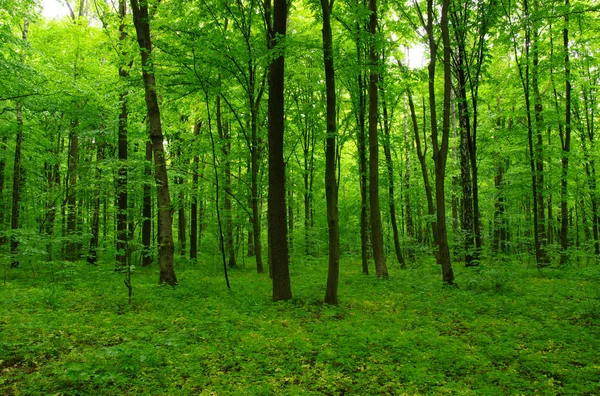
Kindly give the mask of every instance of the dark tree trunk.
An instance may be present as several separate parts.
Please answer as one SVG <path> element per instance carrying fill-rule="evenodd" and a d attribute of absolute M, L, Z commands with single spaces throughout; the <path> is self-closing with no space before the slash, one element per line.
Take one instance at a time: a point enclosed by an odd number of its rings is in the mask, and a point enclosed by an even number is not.
<path fill-rule="evenodd" d="M 142 266 L 147 266 L 151 264 L 153 260 L 152 239 L 152 215 L 151 192 L 152 187 L 149 181 L 152 174 L 151 165 L 153 156 L 152 153 L 152 143 L 148 140 L 145 145 L 145 155 L 144 176 L 146 181 L 143 185 L 142 228 Z"/>
<path fill-rule="evenodd" d="M 284 152 L 284 129 L 285 125 L 284 104 L 284 71 L 285 67 L 283 50 L 279 50 L 276 54 L 269 67 L 268 133 L 269 151 L 269 196 L 268 207 L 269 237 L 273 292 L 273 301 L 290 300 L 292 295 L 289 272 L 289 261 L 287 236 L 285 171 Z M 285 38 L 287 26 L 288 5 L 286 0 L 274 0 L 273 15 L 273 23 L 271 37 L 276 47 L 283 45 Z M 270 10 L 270 0 L 266 0 L 267 9 Z"/>
<path fill-rule="evenodd" d="M 394 169 L 391 152 L 391 121 L 388 112 L 386 93 L 384 89 L 381 89 L 382 95 L 383 118 L 384 138 L 384 153 L 386 161 L 386 165 L 388 178 L 388 193 L 390 218 L 393 234 L 395 252 L 397 260 L 401 268 L 406 268 L 406 264 L 400 248 L 399 234 L 396 215 L 395 196 L 394 192 L 395 188 L 394 177 Z"/>
<path fill-rule="evenodd" d="M 476 265 L 474 258 L 474 226 L 473 205 L 472 198 L 473 196 L 471 178 L 470 157 L 469 152 L 468 132 L 467 130 L 469 122 L 466 115 L 466 104 L 461 94 L 459 106 L 460 120 L 460 163 L 461 175 L 460 179 L 462 188 L 461 211 L 461 223 L 464 240 L 464 252 L 465 266 L 469 267 Z"/>
<path fill-rule="evenodd" d="M 378 170 L 379 162 L 379 148 L 377 131 L 378 115 L 378 98 L 379 68 L 380 64 L 379 57 L 376 51 L 377 15 L 377 0 L 369 0 L 370 20 L 370 33 L 371 37 L 370 50 L 370 62 L 369 97 L 369 194 L 372 246 L 377 278 L 387 278 L 388 274 L 383 247 L 383 237 L 380 214 L 379 193 L 379 174 Z"/>
<path fill-rule="evenodd" d="M 442 135 L 441 145 L 438 139 L 438 127 L 437 123 L 435 89 L 434 83 L 435 79 L 435 69 L 437 53 L 437 44 L 433 35 L 433 0 L 428 0 L 427 5 L 428 22 L 427 31 L 429 39 L 430 54 L 429 75 L 429 92 L 433 155 L 435 166 L 437 235 L 438 253 L 438 262 L 442 268 L 443 280 L 444 284 L 454 284 L 454 276 L 452 268 L 447 236 L 445 201 L 445 173 L 450 130 L 451 80 L 450 57 L 451 59 L 448 19 L 449 0 L 443 0 L 442 5 L 440 24 L 442 37 L 443 49 L 444 89 Z"/>
<path fill-rule="evenodd" d="M 328 274 L 326 291 L 324 300 L 326 304 L 338 305 L 338 298 L 339 265 L 340 253 L 339 224 L 338 207 L 338 193 L 336 177 L 337 147 L 336 97 L 335 82 L 335 74 L 333 54 L 333 42 L 330 16 L 333 8 L 334 0 L 321 0 L 323 23 L 322 33 L 323 41 L 324 66 L 326 78 L 327 126 L 326 149 L 325 188 L 327 207 L 328 239 L 329 249 Z"/>
<path fill-rule="evenodd" d="M 356 111 L 358 124 L 357 139 L 359 177 L 361 201 L 360 229 L 361 247 L 361 255 L 362 271 L 364 275 L 369 275 L 369 269 L 368 265 L 369 259 L 369 221 L 368 214 L 369 210 L 368 197 L 368 181 L 366 135 L 366 102 L 365 79 L 362 68 L 357 75 L 358 102 Z M 357 38 L 356 42 L 357 56 L 357 64 L 360 65 L 364 64 L 362 45 L 360 38 Z M 357 33 L 362 30 L 360 23 L 357 23 Z"/>
<path fill-rule="evenodd" d="M 6 135 L 2 137 L 0 145 L 0 226 L 2 230 L 6 230 L 7 228 L 5 223 L 6 221 L 6 216 L 7 212 L 6 207 L 6 200 L 4 194 L 5 175 L 6 163 L 6 158 L 7 154 L 6 150 L 7 146 L 7 137 Z M 0 232 L 0 245 L 4 245 L 7 241 L 7 237 L 4 231 Z"/>
<path fill-rule="evenodd" d="M 565 132 L 564 137 L 561 133 L 562 156 L 561 191 L 561 227 L 560 231 L 561 251 L 561 264 L 565 264 L 568 258 L 567 254 L 568 242 L 568 217 L 567 194 L 567 183 L 569 160 L 571 133 L 571 92 L 570 71 L 569 48 L 569 15 L 567 11 L 564 17 L 563 43 L 564 51 L 565 85 Z M 565 6 L 569 10 L 569 0 L 565 0 Z"/>
<path fill-rule="evenodd" d="M 264 266 L 262 258 L 261 233 L 261 218 L 259 210 L 259 191 L 258 184 L 259 162 L 259 143 L 257 129 L 257 116 L 254 112 L 252 115 L 251 128 L 252 139 L 251 156 L 251 197 L 252 219 L 253 238 L 254 246 L 253 252 L 255 256 L 256 262 L 257 273 L 262 274 L 264 273 Z"/>
<path fill-rule="evenodd" d="M 125 88 L 120 95 L 121 109 L 118 121 L 118 156 L 119 164 L 116 182 L 117 206 L 117 217 L 116 270 L 124 270 L 127 265 L 127 251 L 129 235 L 127 227 L 128 223 L 128 137 L 127 129 L 128 127 L 128 112 L 127 99 L 128 93 Z M 119 27 L 120 35 L 120 42 L 123 47 L 127 37 L 125 22 L 126 14 L 126 0 L 119 0 L 119 13 L 120 23 Z M 125 82 L 129 75 L 127 70 L 122 64 L 119 68 L 119 74 L 121 81 Z"/>
<path fill-rule="evenodd" d="M 407 117 L 404 121 L 405 166 L 404 181 L 404 200 L 405 228 L 411 245 L 412 245 L 415 237 L 415 233 L 413 221 L 411 201 L 411 171 L 412 173 L 410 154 L 410 143 L 408 123 Z M 408 250 L 410 258 L 414 258 L 414 248 L 410 246 Z M 405 95 L 405 110 L 406 112 L 407 98 Z"/>
<path fill-rule="evenodd" d="M 198 227 L 198 199 L 199 169 L 199 165 L 198 146 L 200 130 L 202 125 L 202 121 L 197 121 L 194 126 L 194 143 L 193 145 L 195 154 L 193 160 L 193 174 L 192 179 L 191 202 L 191 211 L 190 215 L 191 219 L 190 232 L 190 259 L 197 259 Z"/>
<path fill-rule="evenodd" d="M 21 155 L 23 139 L 23 103 L 19 100 L 17 104 L 17 130 L 15 150 L 13 178 L 11 225 L 11 254 L 12 258 L 11 267 L 15 268 L 19 266 L 18 250 L 19 244 L 19 239 L 16 234 L 20 227 L 19 221 L 20 209 L 20 198 L 23 181 L 23 177 L 21 169 Z M 23 41 L 27 41 L 28 35 L 29 21 L 25 18 L 22 36 Z"/>
<path fill-rule="evenodd" d="M 93 207 L 92 216 L 90 245 L 87 260 L 91 265 L 96 265 L 98 258 L 97 253 L 99 245 L 100 217 L 100 204 L 102 173 L 101 163 L 103 160 L 103 143 L 99 142 L 97 143 L 96 166 L 96 185 L 94 191 Z"/>
<path fill-rule="evenodd" d="M 533 92 L 534 100 L 535 128 L 537 143 L 534 150 L 535 166 L 535 177 L 536 193 L 534 197 L 537 205 L 537 220 L 538 218 L 537 230 L 539 245 L 536 249 L 536 259 L 538 267 L 543 267 L 549 265 L 549 258 L 547 252 L 547 238 L 545 214 L 544 205 L 544 173 L 543 150 L 543 139 L 542 132 L 543 128 L 542 107 L 541 95 L 539 89 L 539 29 L 535 20 L 533 20 L 533 39 L 531 43 L 532 53 L 532 69 L 531 71 L 532 79 L 531 83 Z"/>
<path fill-rule="evenodd" d="M 162 130 L 158 99 L 156 91 L 156 83 L 151 58 L 152 46 L 147 3 L 138 4 L 138 0 L 131 0 L 131 5 L 142 61 L 142 70 L 148 119 L 150 126 L 149 134 L 152 144 L 155 168 L 154 174 L 157 185 L 159 232 L 159 239 L 158 243 L 160 272 L 159 282 L 171 285 L 176 285 L 177 281 L 174 269 L 174 247 L 172 231 L 172 220 L 171 205 L 164 147 L 163 143 L 164 139 Z"/>
<path fill-rule="evenodd" d="M 67 240 L 65 246 L 65 258 L 69 261 L 75 261 L 79 259 L 79 248 L 78 243 L 75 239 L 76 237 L 77 215 L 76 199 L 77 177 L 77 173 L 79 150 L 79 141 L 77 133 L 78 122 L 74 122 L 69 137 L 68 162 L 68 172 L 66 206 L 66 232 Z"/>
<path fill-rule="evenodd" d="M 421 139 L 419 135 L 418 123 L 414 104 L 411 93 L 409 90 L 407 93 L 415 140 L 417 155 L 419 161 L 424 183 L 427 205 L 428 214 L 431 220 L 429 220 L 431 228 L 431 233 L 435 244 L 437 247 L 437 221 L 433 220 L 436 214 L 433 198 L 432 190 L 426 163 L 426 156 L 427 152 L 426 139 L 424 139 L 425 145 L 423 150 L 421 146 Z M 438 257 L 438 253 L 436 248 L 435 256 Z M 422 237 L 417 239 L 422 241 Z"/>
<path fill-rule="evenodd" d="M 22 110 L 23 104 L 19 101 L 17 104 L 17 129 L 15 150 L 13 178 L 12 204 L 11 219 L 11 254 L 12 258 L 11 267 L 16 269 L 19 265 L 18 251 L 19 243 L 19 239 L 16 234 L 19 229 L 20 199 L 22 184 L 21 161 L 21 155 L 23 139 L 23 125 Z"/>
<path fill-rule="evenodd" d="M 315 136 L 313 123 L 310 117 L 305 117 L 303 127 L 304 129 L 302 138 L 303 158 L 304 165 L 303 178 L 304 189 L 303 193 L 304 213 L 304 233 L 305 255 L 310 255 L 313 253 L 312 248 L 312 226 L 313 222 L 312 213 L 312 203 L 313 197 L 312 184 L 314 169 L 314 156 Z M 312 93 L 307 100 L 312 101 Z"/>
<path fill-rule="evenodd" d="M 46 208 L 45 229 L 44 231 L 47 238 L 47 243 L 46 247 L 47 253 L 47 261 L 52 261 L 53 246 L 51 239 L 54 229 L 54 225 L 57 211 L 56 208 L 58 198 L 55 194 L 54 189 L 60 186 L 60 166 L 58 158 L 58 154 L 60 151 L 61 136 L 59 127 L 59 131 L 57 134 L 56 147 L 50 151 L 57 160 L 54 164 L 45 164 L 47 185 L 47 199 Z"/>
<path fill-rule="evenodd" d="M 180 247 L 180 256 L 184 258 L 186 254 L 187 230 L 187 221 L 185 211 L 185 197 L 184 186 L 183 186 L 185 182 L 183 177 L 178 177 L 176 180 L 177 184 L 179 184 L 179 194 L 178 198 L 179 202 L 178 209 L 178 240 Z"/>

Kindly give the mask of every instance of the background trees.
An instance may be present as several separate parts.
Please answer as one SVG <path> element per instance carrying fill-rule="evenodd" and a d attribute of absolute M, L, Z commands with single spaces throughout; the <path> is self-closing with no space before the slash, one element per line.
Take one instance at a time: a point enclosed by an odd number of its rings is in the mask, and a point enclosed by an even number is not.
<path fill-rule="evenodd" d="M 287 261 L 333 258 L 331 274 L 335 274 L 335 210 L 339 217 L 339 262 L 367 274 L 373 257 L 377 276 L 386 278 L 385 255 L 394 254 L 409 267 L 436 259 L 442 266 L 444 283 L 453 283 L 451 262 L 472 265 L 506 254 L 533 255 L 539 267 L 589 260 L 600 255 L 597 129 L 598 47 L 591 2 L 488 1 L 484 2 L 427 1 L 409 3 L 354 0 L 277 2 L 200 0 L 183 7 L 175 1 L 132 3 L 129 15 L 123 2 L 70 3 L 73 12 L 60 21 L 43 21 L 34 3 L 4 1 L 0 30 L 0 234 L 4 258 L 22 267 L 36 258 L 100 261 L 148 265 L 156 255 L 163 271 L 162 281 L 174 285 L 175 250 L 195 260 L 216 256 L 220 234 L 215 204 L 223 211 L 224 246 L 231 266 L 255 266 L 257 273 L 266 272 L 263 255 L 270 251 L 269 272 L 274 277 L 274 299 L 291 299 Z M 427 53 L 428 67 L 415 67 L 405 54 Z M 214 130 L 215 158 L 209 137 Z M 454 227 L 445 226 L 452 212 Z M 285 75 L 280 69 L 285 53 Z M 217 165 L 216 175 L 206 166 Z"/>

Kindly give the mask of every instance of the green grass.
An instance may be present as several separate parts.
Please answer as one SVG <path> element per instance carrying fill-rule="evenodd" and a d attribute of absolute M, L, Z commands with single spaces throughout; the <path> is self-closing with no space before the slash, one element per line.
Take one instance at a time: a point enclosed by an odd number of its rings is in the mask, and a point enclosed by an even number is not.
<path fill-rule="evenodd" d="M 179 286 L 174 288 L 157 285 L 157 268 L 135 269 L 133 276 L 134 295 L 132 305 L 127 304 L 127 291 L 121 274 L 114 273 L 111 263 L 92 268 L 85 264 L 54 263 L 55 279 L 52 283 L 50 263 L 25 264 L 19 270 L 7 270 L 6 282 L 0 292 L 0 394 L 130 395 L 245 394 L 368 394 L 372 395 L 427 394 L 491 395 L 510 394 L 600 394 L 600 268 L 596 265 L 538 271 L 521 263 L 490 263 L 471 270 L 455 266 L 460 288 L 442 287 L 438 267 L 429 261 L 404 272 L 390 265 L 390 279 L 386 281 L 360 275 L 360 262 L 348 258 L 342 261 L 339 308 L 321 304 L 326 276 L 326 260 L 294 261 L 292 272 L 293 302 L 271 303 L 269 277 L 254 274 L 251 266 L 231 271 L 232 292 L 227 291 L 215 259 L 195 263 L 177 263 Z"/>

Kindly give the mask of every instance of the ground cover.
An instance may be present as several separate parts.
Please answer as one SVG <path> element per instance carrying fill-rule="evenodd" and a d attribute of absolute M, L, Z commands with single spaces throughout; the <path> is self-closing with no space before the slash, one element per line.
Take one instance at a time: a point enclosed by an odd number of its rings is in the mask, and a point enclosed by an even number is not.
<path fill-rule="evenodd" d="M 460 395 L 503 394 L 600 394 L 600 267 L 584 263 L 561 269 L 536 269 L 534 265 L 516 259 L 486 263 L 475 269 L 456 267 L 459 288 L 443 287 L 437 266 L 430 261 L 413 264 L 411 269 L 401 270 L 390 265 L 390 279 L 385 281 L 361 275 L 359 261 L 346 258 L 342 262 L 339 308 L 321 304 L 326 276 L 326 260 L 293 261 L 292 269 L 293 302 L 271 303 L 269 277 L 257 275 L 251 265 L 231 271 L 232 292 L 226 289 L 216 260 L 206 257 L 197 264 L 178 262 L 179 287 L 158 286 L 156 268 L 133 269 L 133 301 L 129 305 L 122 275 L 114 272 L 112 263 L 93 267 L 80 263 L 30 263 L 17 270 L 8 270 L 0 294 L 0 394 L 14 395 L 83 394 L 113 395 L 212 394 L 391 394 L 456 394 Z"/>

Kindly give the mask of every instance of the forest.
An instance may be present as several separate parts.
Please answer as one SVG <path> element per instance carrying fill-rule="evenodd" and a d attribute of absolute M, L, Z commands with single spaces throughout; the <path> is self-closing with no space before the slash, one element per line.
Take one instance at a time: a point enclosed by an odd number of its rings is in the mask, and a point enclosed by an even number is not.
<path fill-rule="evenodd" d="M 0 393 L 10 395 L 367 394 L 371 395 L 600 394 L 600 157 L 600 103 L 600 2 L 589 0 L 60 0 L 67 14 L 50 19 L 42 13 L 47 0 L 0 0 Z"/>

